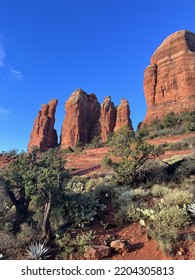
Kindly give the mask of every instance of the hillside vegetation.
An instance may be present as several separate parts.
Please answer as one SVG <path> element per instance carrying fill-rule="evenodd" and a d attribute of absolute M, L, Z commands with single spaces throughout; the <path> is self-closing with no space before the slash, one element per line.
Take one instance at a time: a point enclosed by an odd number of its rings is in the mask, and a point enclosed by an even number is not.
<path fill-rule="evenodd" d="M 166 158 L 166 151 L 173 148 L 170 144 L 152 145 L 148 140 L 154 133 L 154 129 L 159 130 L 160 122 L 158 121 L 150 127 L 143 127 L 136 133 L 124 127 L 110 137 L 104 149 L 104 156 L 102 160 L 103 173 L 90 173 L 86 176 L 75 176 L 75 169 L 70 167 L 69 158 L 80 156 L 85 160 L 85 152 L 98 150 L 102 145 L 97 138 L 91 143 L 86 148 L 79 144 L 75 150 L 70 149 L 62 150 L 57 148 L 41 153 L 35 148 L 29 153 L 11 153 L 12 160 L 0 169 L 0 254 L 3 259 L 42 259 L 46 258 L 55 259 L 77 259 L 94 258 L 89 253 L 91 248 L 96 251 L 98 246 L 106 246 L 111 249 L 108 255 L 96 254 L 96 258 L 104 259 L 119 258 L 124 255 L 126 259 L 135 257 L 134 251 L 141 252 L 148 242 L 156 242 L 166 258 L 195 259 L 195 251 L 193 245 L 195 241 L 194 229 L 195 207 L 194 201 L 195 195 L 194 187 L 195 178 L 194 138 L 190 137 L 187 148 L 192 152 L 187 156 L 175 156 L 171 158 Z M 193 125 L 190 125 L 184 112 L 182 116 L 170 115 L 161 122 L 164 130 L 171 126 L 182 128 L 182 132 L 194 131 Z M 145 239 L 143 248 L 139 248 L 138 241 L 131 234 L 138 230 Z M 121 250 L 112 247 L 112 242 L 116 240 L 130 244 Z M 120 233 L 126 229 L 126 237 L 122 238 Z M 190 113 L 191 118 L 191 124 L 193 124 L 194 113 Z M 158 252 L 158 247 L 154 246 Z"/>

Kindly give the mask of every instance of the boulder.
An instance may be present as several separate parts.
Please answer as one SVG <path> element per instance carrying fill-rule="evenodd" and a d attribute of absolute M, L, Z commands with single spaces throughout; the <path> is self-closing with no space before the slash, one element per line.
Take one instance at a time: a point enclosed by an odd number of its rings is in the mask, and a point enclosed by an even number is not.
<path fill-rule="evenodd" d="M 88 247 L 86 251 L 85 252 L 85 258 L 88 259 L 102 259 L 110 256 L 111 254 L 111 248 L 107 246 L 103 245 L 96 245 Z"/>
<path fill-rule="evenodd" d="M 156 50 L 151 58 L 150 65 L 145 69 L 144 76 L 144 90 L 147 106 L 148 107 L 145 119 L 143 123 L 149 123 L 157 118 L 161 119 L 166 115 L 171 112 L 179 113 L 186 110 L 192 111 L 195 110 L 195 34 L 186 30 L 182 30 L 172 34 L 166 38 Z"/>
<path fill-rule="evenodd" d="M 55 147 L 58 143 L 58 139 L 56 130 L 54 129 L 55 119 L 55 113 L 58 102 L 58 100 L 57 99 L 53 99 L 47 104 L 42 105 L 42 107 L 38 114 L 37 118 L 35 120 L 33 128 L 30 136 L 30 140 L 28 145 L 28 149 L 29 151 L 35 146 L 39 148 L 42 153 L 50 148 Z"/>
<path fill-rule="evenodd" d="M 122 240 L 119 239 L 115 240 L 110 243 L 110 247 L 116 251 L 117 252 L 122 254 L 123 253 L 127 253 L 131 250 L 131 246 L 129 242 L 125 240 Z"/>

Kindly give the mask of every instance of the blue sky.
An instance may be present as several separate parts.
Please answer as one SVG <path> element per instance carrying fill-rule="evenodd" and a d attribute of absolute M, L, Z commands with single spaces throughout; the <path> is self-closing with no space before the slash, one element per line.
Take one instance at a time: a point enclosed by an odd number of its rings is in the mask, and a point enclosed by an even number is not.
<path fill-rule="evenodd" d="M 0 151 L 16 148 L 20 150 L 26 150 L 33 124 L 41 105 L 54 98 L 59 100 L 56 116 L 56 127 L 59 137 L 64 116 L 64 103 L 75 89 L 81 88 L 88 93 L 95 93 L 101 103 L 106 95 L 110 95 L 116 106 L 119 104 L 121 97 L 127 98 L 130 104 L 131 116 L 134 128 L 145 117 L 146 109 L 143 88 L 143 76 L 144 70 L 149 63 L 152 55 L 155 50 L 167 36 L 176 31 L 183 29 L 188 29 L 195 33 L 195 0 L 175 1 L 138 0 L 134 1 L 128 0 L 0 0 Z"/>

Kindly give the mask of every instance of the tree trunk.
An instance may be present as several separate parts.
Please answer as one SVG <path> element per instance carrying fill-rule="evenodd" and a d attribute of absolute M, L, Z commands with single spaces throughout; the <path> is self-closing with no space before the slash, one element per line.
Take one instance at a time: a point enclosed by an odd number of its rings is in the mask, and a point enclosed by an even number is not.
<path fill-rule="evenodd" d="M 45 204 L 44 215 L 42 229 L 42 234 L 41 239 L 45 240 L 46 239 L 51 239 L 52 235 L 50 223 L 49 217 L 50 215 L 51 199 L 51 194 L 49 194 L 49 198 L 47 202 Z"/>

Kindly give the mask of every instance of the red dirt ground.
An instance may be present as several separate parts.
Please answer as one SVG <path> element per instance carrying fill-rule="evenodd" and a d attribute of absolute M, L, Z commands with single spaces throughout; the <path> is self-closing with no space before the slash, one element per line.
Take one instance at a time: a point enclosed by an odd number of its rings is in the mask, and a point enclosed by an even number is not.
<path fill-rule="evenodd" d="M 130 253 L 118 254 L 113 255 L 108 259 L 125 260 L 171 260 L 169 259 L 182 260 L 195 259 L 195 242 L 191 242 L 189 241 L 185 242 L 180 245 L 178 243 L 178 250 L 175 257 L 166 256 L 159 247 L 158 243 L 154 240 L 149 240 L 143 230 L 139 223 L 135 223 L 121 229 L 117 229 L 105 230 L 102 226 L 95 225 L 90 228 L 96 232 L 96 244 L 102 244 L 102 242 L 110 236 L 116 236 L 123 239 L 128 240 L 133 247 L 133 249 Z M 105 170 L 101 165 L 102 158 L 107 155 L 109 149 L 105 147 L 103 148 L 89 149 L 85 150 L 80 154 L 69 154 L 66 159 L 67 159 L 66 168 L 72 168 L 72 174 L 77 175 L 90 176 L 94 173 L 99 174 L 105 174 L 109 172 L 109 170 Z M 147 141 L 152 144 L 175 143 L 187 138 L 195 137 L 195 132 L 190 134 L 168 137 L 158 138 Z M 177 155 L 190 155 L 192 152 L 192 150 L 184 150 L 182 151 L 168 151 L 160 157 L 164 159 L 170 158 Z M 195 227 L 190 228 L 188 233 L 195 235 Z"/>
<path fill-rule="evenodd" d="M 134 223 L 121 229 L 117 229 L 107 230 L 106 234 L 105 231 L 106 230 L 95 227 L 97 244 L 102 244 L 102 241 L 109 237 L 116 236 L 120 239 L 127 240 L 132 246 L 132 250 L 128 253 L 119 254 L 119 253 L 114 254 L 108 259 L 119 260 L 189 260 L 195 259 L 195 242 L 190 242 L 190 241 L 179 244 L 176 250 L 176 254 L 174 257 L 168 256 L 160 249 L 158 243 L 154 240 L 147 238 L 145 231 L 139 223 Z M 195 227 L 189 229 L 188 233 L 195 234 Z"/>

